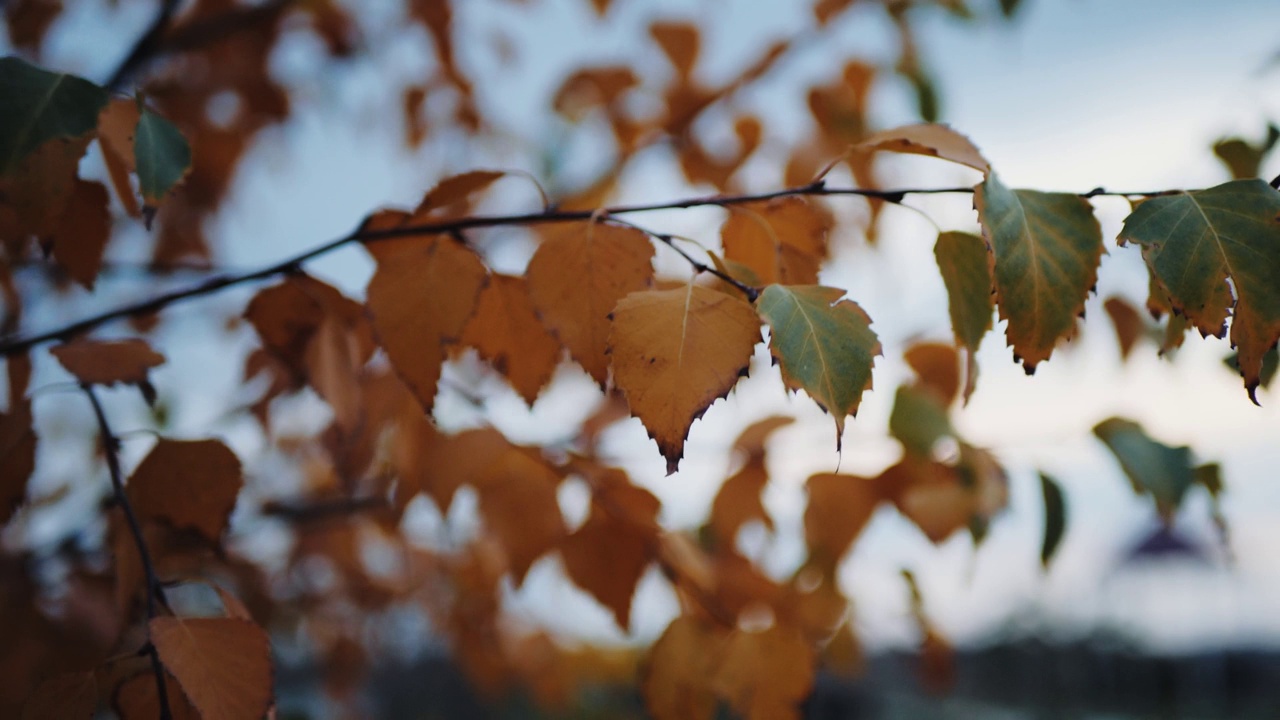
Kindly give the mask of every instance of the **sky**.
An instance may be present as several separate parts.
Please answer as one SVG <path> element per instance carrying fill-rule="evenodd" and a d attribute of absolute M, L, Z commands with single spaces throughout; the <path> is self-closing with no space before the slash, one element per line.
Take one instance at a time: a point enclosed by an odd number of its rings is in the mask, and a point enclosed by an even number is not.
<path fill-rule="evenodd" d="M 1147 281 L 1138 252 L 1113 243 L 1128 206 L 1117 198 L 1094 200 L 1108 249 L 1081 336 L 1027 379 L 1004 345 L 1002 324 L 983 341 L 977 395 L 954 419 L 968 441 L 993 449 L 1011 472 L 1011 504 L 978 550 L 962 533 L 936 548 L 891 510 L 878 513 L 842 570 L 864 640 L 873 646 L 911 642 L 914 636 L 900 568 L 916 571 L 929 611 L 945 634 L 970 644 L 1021 631 L 1070 636 L 1117 628 L 1156 648 L 1176 651 L 1199 645 L 1280 641 L 1280 567 L 1271 550 L 1280 542 L 1280 390 L 1261 394 L 1262 408 L 1251 406 L 1238 379 L 1221 366 L 1227 342 L 1191 336 L 1173 361 L 1158 359 L 1151 344 L 1141 346 L 1121 365 L 1101 300 L 1116 293 L 1142 305 Z M 921 18 L 919 45 L 939 81 L 944 120 L 973 139 L 1008 186 L 1047 190 L 1138 190 L 1208 186 L 1227 179 L 1208 147 L 1220 135 L 1262 136 L 1267 120 L 1280 118 L 1280 67 L 1265 65 L 1280 49 L 1280 3 L 1266 0 L 1026 0 L 1014 22 L 963 23 L 938 12 Z M 514 136 L 473 159 L 431 145 L 415 155 L 401 148 L 398 115 L 370 109 L 398 105 L 385 80 L 412 77 L 426 68 L 422 37 L 387 43 L 322 79 L 301 72 L 321 51 L 304 39 L 285 44 L 274 63 L 277 74 L 297 80 L 298 114 L 254 149 L 226 209 L 213 225 L 225 266 L 265 265 L 348 230 L 374 207 L 414 204 L 436 178 L 476 166 L 536 169 L 539 146 L 561 141 L 571 157 L 589 166 L 595 149 L 591 136 L 557 126 L 537 103 L 567 70 L 588 60 L 635 56 L 633 33 L 653 16 L 717 17 L 705 42 L 705 77 L 725 77 L 765 41 L 803 29 L 808 16 L 761 0 L 620 3 L 604 24 L 590 18 L 577 0 L 466 2 L 457 21 L 481 41 L 460 44 L 462 62 L 495 85 L 485 100 Z M 802 559 L 803 480 L 815 472 L 874 473 L 896 459 L 897 445 L 883 436 L 895 387 L 909 377 L 897 356 L 911 339 L 948 340 L 945 295 L 932 260 L 933 224 L 916 213 L 889 207 L 878 248 L 836 237 L 837 256 L 821 276 L 866 308 L 887 349 L 858 418 L 849 423 L 842 457 L 835 453 L 832 421 L 804 397 L 787 396 L 761 347 L 739 389 L 694 425 L 682 470 L 671 477 L 637 421 L 625 422 L 606 435 L 606 451 L 664 500 L 664 523 L 685 529 L 700 523 L 728 466 L 725 451 L 741 427 L 777 411 L 798 416 L 772 443 L 767 504 L 779 525 L 775 537 L 749 527 L 741 543 L 779 575 Z M 1136 419 L 1158 440 L 1192 446 L 1198 460 L 1223 463 L 1233 561 L 1155 569 L 1121 568 L 1124 554 L 1156 526 L 1151 503 L 1134 496 L 1113 459 L 1088 431 L 1112 414 Z M 240 368 L 223 339 L 199 331 L 211 313 L 236 314 L 250 295 L 233 292 L 169 310 L 159 340 L 171 362 L 156 375 L 157 386 L 185 389 L 172 413 L 173 433 L 224 434 L 244 457 L 262 449 L 247 425 L 226 418 L 226 398 L 237 396 Z M 788 138 L 803 132 L 803 92 L 837 72 L 850 51 L 887 58 L 895 45 L 888 25 L 874 10 L 860 7 L 742 100 L 773 116 L 769 132 Z M 488 409 L 496 425 L 517 440 L 552 441 L 598 397 L 592 385 L 567 365 L 531 412 L 490 375 L 456 367 L 448 377 L 495 392 Z M 606 611 L 568 584 L 553 559 L 539 563 L 509 600 L 517 613 L 565 633 L 622 642 Z M 148 21 L 150 4 L 126 0 L 112 11 L 78 8 L 50 50 L 62 67 L 96 77 L 114 63 L 120 37 Z M 1037 470 L 1049 472 L 1064 484 L 1069 510 L 1067 536 L 1050 571 L 1038 567 L 1041 515 Z M 660 158 L 639 162 L 623 183 L 620 200 L 643 203 L 693 194 Z M 892 185 L 928 187 L 977 182 L 976 174 L 938 161 L 913 157 L 883 164 Z M 634 613 L 639 639 L 656 637 L 676 607 L 656 573 L 643 582 Z M 359 298 L 372 267 L 365 254 L 353 248 L 315 262 L 311 270 Z M 422 502 L 408 526 L 422 537 L 474 530 L 474 498 L 464 494 L 448 520 Z M 90 436 L 92 425 L 75 397 L 49 399 L 40 418 L 49 437 Z M 977 230 L 968 196 L 909 199 L 942 229 Z M 645 225 L 713 241 L 721 216 L 711 210 L 646 215 Z M 902 83 L 883 83 L 876 88 L 875 119 L 883 127 L 912 121 L 910 95 Z M 1203 495 L 1191 493 L 1177 528 L 1215 553 L 1220 553 Z M 56 489 L 92 449 L 86 442 L 80 454 L 41 452 L 42 483 Z M 515 183 L 503 186 L 493 204 L 506 210 L 536 209 L 537 195 Z M 500 269 L 518 270 L 529 250 L 520 240 L 498 237 Z M 498 67 L 485 45 L 499 35 L 515 41 L 521 63 Z M 476 410 L 444 397 L 439 413 L 453 427 L 477 423 Z M 50 301 L 32 307 L 33 326 L 65 318 L 75 305 Z M 362 3 L 365 23 L 396 23 L 387 2 Z M 561 499 L 572 516 L 585 510 L 586 491 L 570 482 Z M 151 294 L 156 287 L 125 278 L 110 286 L 122 298 Z M 299 425 L 324 421 L 319 402 L 303 399 L 294 413 Z M 149 422 L 138 404 L 116 397 L 114 410 L 140 427 Z M 53 517 L 31 531 L 55 537 L 70 520 Z M 253 345 L 243 332 L 232 341 L 237 354 Z M 124 256 L 142 246 L 136 238 L 114 250 Z M 660 268 L 676 270 L 679 262 L 659 252 Z M 128 444 L 135 462 L 146 447 Z M 1280 173 L 1274 158 L 1263 173 Z"/>

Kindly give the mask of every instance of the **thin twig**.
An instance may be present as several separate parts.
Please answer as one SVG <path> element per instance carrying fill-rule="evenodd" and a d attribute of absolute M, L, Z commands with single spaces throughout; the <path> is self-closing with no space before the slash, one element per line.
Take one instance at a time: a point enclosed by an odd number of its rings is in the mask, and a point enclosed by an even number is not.
<path fill-rule="evenodd" d="M 162 0 L 159 11 L 147 30 L 136 42 L 126 57 L 109 77 L 103 85 L 110 90 L 118 90 L 133 74 L 136 70 L 158 54 L 161 44 L 161 39 L 179 5 L 178 0 Z"/>
<path fill-rule="evenodd" d="M 146 545 L 141 525 L 125 492 L 122 472 L 119 461 L 119 439 L 112 431 L 102 406 L 92 386 L 84 382 L 81 387 L 91 403 L 99 428 L 104 453 L 108 466 L 115 502 L 121 507 L 141 561 L 146 585 L 146 615 L 149 622 L 157 616 L 156 600 L 165 601 L 164 590 L 155 571 L 154 564 Z M 144 650 L 150 657 L 152 669 L 156 679 L 157 691 L 161 712 L 161 720 L 171 720 L 172 716 L 164 674 L 158 651 L 152 643 L 148 642 Z"/>
<path fill-rule="evenodd" d="M 295 272 L 304 264 L 357 241 L 368 243 L 392 238 L 455 233 L 472 228 L 531 225 L 588 220 L 597 215 L 618 215 L 697 207 L 738 205 L 793 196 L 856 196 L 898 203 L 907 195 L 950 194 L 973 194 L 974 187 L 916 188 L 883 190 L 860 188 L 833 188 L 818 182 L 798 187 L 763 193 L 726 196 L 704 196 L 657 203 L 610 206 L 596 210 L 546 210 L 532 213 L 478 216 L 374 230 L 357 230 L 311 248 L 277 263 L 244 273 L 215 275 L 196 285 L 162 294 L 78 320 L 53 330 L 7 339 L 0 343 L 0 356 L 10 356 L 47 342 L 65 340 L 114 320 L 153 313 L 184 300 L 214 294 L 228 288 Z M 1161 195 L 1182 191 L 1116 192 L 1096 188 L 1086 193 L 1077 193 L 1080 197 L 1115 196 L 1124 197 Z"/>

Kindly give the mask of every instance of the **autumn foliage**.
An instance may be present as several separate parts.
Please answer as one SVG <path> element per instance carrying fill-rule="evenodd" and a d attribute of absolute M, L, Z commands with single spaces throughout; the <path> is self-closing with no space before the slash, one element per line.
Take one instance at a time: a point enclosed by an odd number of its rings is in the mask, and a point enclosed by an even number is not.
<path fill-rule="evenodd" d="M 414 208 L 372 210 L 356 230 L 260 270 L 215 272 L 220 250 L 210 229 L 257 141 L 291 117 L 292 90 L 268 69 L 282 39 L 303 35 L 319 41 L 328 63 L 341 63 L 371 46 L 353 3 L 167 1 L 101 84 L 41 66 L 41 45 L 60 20 L 61 2 L 14 0 L 4 7 L 16 56 L 0 59 L 0 271 L 8 389 L 0 445 L 0 713 L 4 717 L 89 717 L 101 708 L 125 718 L 261 718 L 276 713 L 272 642 L 290 635 L 314 658 L 328 702 L 353 708 L 381 651 L 366 626 L 404 607 L 419 614 L 476 691 L 494 700 L 522 693 L 552 713 L 575 707 L 588 686 L 635 687 L 653 718 L 798 718 L 819 674 L 856 674 L 861 660 L 853 612 L 837 570 L 874 514 L 891 507 L 937 544 L 965 530 L 978 542 L 1008 501 L 1008 477 L 997 454 L 962 438 L 951 418 L 981 388 L 976 351 L 999 318 L 1014 359 L 1030 374 L 1075 336 L 1107 248 L 1090 200 L 1106 190 L 1077 194 L 1008 187 L 971 139 L 936 120 L 937 96 L 912 39 L 916 12 L 971 12 L 962 1 L 877 3 L 903 42 L 888 68 L 852 55 L 807 92 L 808 138 L 770 152 L 775 190 L 749 193 L 743 170 L 765 144 L 765 120 L 735 108 L 734 98 L 802 49 L 807 38 L 780 39 L 716 82 L 700 71 L 702 30 L 692 22 L 656 19 L 635 40 L 664 70 L 625 64 L 579 65 L 543 100 L 574 133 L 593 126 L 611 146 L 610 164 L 587 181 L 545 189 L 526 173 L 461 167 L 441 176 Z M 1119 297 L 1105 303 L 1125 356 L 1148 334 L 1169 351 L 1191 330 L 1230 339 L 1250 399 L 1271 379 L 1280 323 L 1280 194 L 1237 157 L 1235 180 L 1210 188 L 1138 195 L 1110 253 L 1140 252 L 1150 272 L 1148 318 Z M 739 532 L 752 523 L 775 530 L 765 503 L 771 438 L 791 417 L 758 418 L 740 433 L 702 529 L 672 527 L 658 496 L 602 451 L 602 435 L 635 417 L 672 474 L 681 471 L 692 426 L 747 375 L 761 343 L 782 376 L 776 392 L 803 394 L 830 415 L 834 449 L 872 386 L 895 397 L 887 431 L 902 447 L 900 458 L 867 478 L 834 469 L 805 481 L 804 560 L 780 574 L 740 547 Z M 934 248 L 951 328 L 903 348 L 882 343 L 856 289 L 823 286 L 839 232 L 875 243 L 882 209 L 921 192 L 946 193 L 975 209 L 970 229 L 939 231 Z M 251 330 L 253 348 L 237 357 L 254 398 L 225 412 L 253 420 L 253 441 L 219 436 L 120 433 L 134 387 L 157 416 L 182 387 L 155 387 L 151 377 L 171 351 L 154 331 L 171 307 L 245 285 L 254 289 L 234 322 Z M 474 149 L 502 134 L 478 100 L 484 82 L 460 62 L 456 2 L 410 0 L 401 19 L 425 36 L 431 71 L 397 91 L 408 150 L 437 141 Z M 632 630 L 637 586 L 656 568 L 680 610 L 651 645 L 599 649 L 557 637 L 508 612 L 506 597 L 546 561 L 607 610 L 623 633 Z M 46 389 L 30 379 L 72 380 L 99 448 L 77 481 L 103 488 L 83 539 L 38 548 L 25 529 L 42 513 L 58 513 L 59 497 L 31 489 L 52 439 L 39 433 Z M 492 421 L 461 428 L 441 406 L 474 397 L 450 368 L 488 368 L 531 408 L 562 373 L 586 375 L 599 391 L 570 436 L 538 445 L 515 442 Z M 1149 493 L 1168 522 L 1191 486 L 1222 492 L 1218 468 L 1149 437 L 1134 421 L 1113 417 L 1094 428 L 1138 493 Z M 130 301 L 99 293 L 113 251 L 144 236 L 147 272 L 181 281 Z M 933 157 L 971 178 L 959 188 L 884 188 L 877 157 L 902 153 Z M 618 195 L 626 174 L 643 158 L 669 163 L 696 192 L 643 206 Z M 312 259 L 350 245 L 363 248 L 374 267 L 363 293 L 347 293 L 307 269 Z M 869 87 L 883 81 L 912 87 L 922 122 L 878 130 L 867 115 Z M 946 689 L 948 646 L 907 574 L 929 685 Z M 410 539 L 404 521 L 428 503 L 440 519 L 472 511 L 479 527 L 433 544 Z M 648 213 L 718 208 L 718 232 L 687 239 L 648 224 Z M 1046 522 L 1041 558 L 1047 568 L 1067 524 L 1061 487 L 1042 473 Z M 329 413 L 318 430 L 280 422 L 312 395 Z M 823 0 L 813 7 L 812 34 L 823 34 L 854 3 Z M 879 379 L 877 361 L 901 355 L 913 376 L 895 390 Z M 492 209 L 507 185 L 522 185 L 542 206 Z M 251 547 L 266 522 L 288 531 L 274 556 Z M 46 294 L 68 295 L 69 316 L 25 313 Z M 569 484 L 587 490 L 586 513 L 572 519 L 561 498 Z M 504 245 L 529 249 L 517 267 L 498 257 Z M 583 3 L 604 22 L 610 1 Z M 734 147 L 709 141 L 708 123 Z M 475 508 L 456 509 L 464 489 Z"/>

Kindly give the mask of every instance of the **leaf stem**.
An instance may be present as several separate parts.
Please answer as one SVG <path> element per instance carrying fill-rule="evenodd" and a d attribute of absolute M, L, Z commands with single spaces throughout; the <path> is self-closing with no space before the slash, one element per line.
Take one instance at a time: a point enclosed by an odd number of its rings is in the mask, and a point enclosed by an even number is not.
<path fill-rule="evenodd" d="M 164 590 L 155 571 L 154 564 L 146 545 L 141 525 L 125 492 L 122 472 L 119 461 L 120 441 L 111 428 L 99 399 L 91 384 L 81 383 L 81 388 L 91 403 L 100 432 L 103 450 L 108 466 L 115 502 L 121 507 L 141 561 L 144 573 L 146 589 L 146 613 L 148 622 L 157 616 L 156 600 L 165 601 Z M 171 720 L 172 716 L 164 674 L 157 649 L 149 641 L 142 651 L 149 655 L 157 686 L 157 692 L 161 713 L 161 720 Z"/>

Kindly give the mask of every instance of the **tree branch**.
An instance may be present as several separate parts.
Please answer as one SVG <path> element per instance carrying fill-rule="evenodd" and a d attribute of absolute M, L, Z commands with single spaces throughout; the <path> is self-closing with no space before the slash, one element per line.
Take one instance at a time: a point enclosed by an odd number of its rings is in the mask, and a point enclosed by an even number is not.
<path fill-rule="evenodd" d="M 161 39 L 179 5 L 179 0 L 161 0 L 161 5 L 158 13 L 146 31 L 136 42 L 126 57 L 105 82 L 104 86 L 110 90 L 118 90 L 132 76 L 135 71 L 159 53 L 161 46 Z"/>
<path fill-rule="evenodd" d="M 123 512 L 142 564 L 146 588 L 146 613 L 148 622 L 156 617 L 156 600 L 165 601 L 163 588 L 155 571 L 154 564 L 146 545 L 141 525 L 125 492 L 122 472 L 119 463 L 119 441 L 112 431 L 102 406 L 92 386 L 84 382 L 80 387 L 89 399 L 97 421 L 111 480 L 114 499 Z M 158 700 L 161 711 L 161 720 L 171 720 L 172 716 L 164 674 L 157 649 L 149 641 L 144 650 L 150 657 L 152 669 L 156 679 Z"/>
<path fill-rule="evenodd" d="M 907 195 L 950 194 L 973 194 L 974 187 L 914 188 L 883 190 L 859 188 L 833 188 L 820 181 L 804 186 L 763 193 L 726 196 L 704 196 L 657 203 L 609 206 L 596 210 L 563 211 L 552 208 L 539 212 L 519 214 L 474 216 L 453 220 L 366 231 L 360 229 L 311 248 L 279 262 L 248 272 L 216 275 L 196 285 L 160 294 L 144 300 L 120 306 L 48 331 L 6 339 L 0 343 L 0 356 L 10 356 L 47 342 L 67 339 L 115 320 L 153 313 L 185 300 L 214 294 L 228 288 L 295 272 L 304 264 L 354 242 L 373 242 L 393 238 L 457 233 L 471 228 L 532 225 L 589 220 L 597 216 L 620 215 L 696 207 L 739 205 L 793 196 L 855 196 L 899 203 Z M 1081 197 L 1114 196 L 1123 197 L 1163 195 L 1182 191 L 1117 192 L 1096 188 L 1086 193 L 1075 193 Z M 752 297 L 752 289 L 716 271 L 715 274 Z M 715 270 L 681 253 L 699 272 Z"/>

